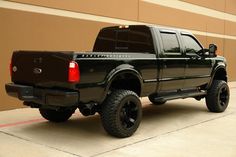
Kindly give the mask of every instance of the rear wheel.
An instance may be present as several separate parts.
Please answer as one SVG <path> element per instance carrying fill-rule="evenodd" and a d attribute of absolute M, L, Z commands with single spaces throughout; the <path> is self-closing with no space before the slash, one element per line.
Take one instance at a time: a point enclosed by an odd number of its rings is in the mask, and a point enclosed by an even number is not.
<path fill-rule="evenodd" d="M 209 111 L 214 112 L 223 112 L 227 108 L 229 100 L 230 93 L 229 92 L 229 88 L 226 82 L 222 80 L 214 80 L 211 87 L 210 88 L 207 92 L 206 100 L 206 104 Z"/>
<path fill-rule="evenodd" d="M 47 120 L 51 121 L 52 122 L 63 122 L 68 120 L 74 112 L 76 110 L 72 109 L 68 109 L 62 110 L 59 111 L 50 109 L 40 108 L 39 110 L 41 115 Z"/>
<path fill-rule="evenodd" d="M 108 133 L 113 136 L 122 138 L 131 136 L 137 129 L 140 123 L 142 116 L 142 112 L 141 103 L 139 98 L 135 92 L 127 90 L 115 90 L 107 97 L 103 105 L 102 104 L 101 115 L 102 123 L 104 128 L 107 132 Z"/>

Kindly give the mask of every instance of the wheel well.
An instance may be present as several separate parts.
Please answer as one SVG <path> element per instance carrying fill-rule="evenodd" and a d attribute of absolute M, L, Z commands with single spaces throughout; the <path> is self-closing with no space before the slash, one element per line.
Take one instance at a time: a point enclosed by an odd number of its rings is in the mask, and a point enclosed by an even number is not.
<path fill-rule="evenodd" d="M 117 76 L 116 77 L 112 82 L 110 86 L 110 90 L 117 89 L 123 89 L 130 90 L 134 92 L 139 96 L 140 96 L 141 92 L 141 84 L 139 80 L 135 75 L 127 73 L 123 73 L 125 74 L 121 74 Z"/>
<path fill-rule="evenodd" d="M 227 82 L 227 74 L 225 69 L 223 68 L 221 68 L 217 70 L 214 76 L 213 80 L 225 80 L 223 81 Z"/>

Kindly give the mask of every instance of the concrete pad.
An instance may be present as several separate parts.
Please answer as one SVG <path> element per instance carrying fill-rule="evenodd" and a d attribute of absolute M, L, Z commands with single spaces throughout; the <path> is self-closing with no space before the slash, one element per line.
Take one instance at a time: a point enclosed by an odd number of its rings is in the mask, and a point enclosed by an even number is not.
<path fill-rule="evenodd" d="M 228 84 L 230 88 L 236 88 L 236 81 L 234 82 L 229 82 Z"/>
<path fill-rule="evenodd" d="M 37 120 L 42 119 L 42 118 L 39 113 L 38 110 L 33 109 L 29 108 L 23 108 L 25 109 L 20 108 L 22 109 L 16 109 L 12 110 L 2 111 L 0 113 L 0 125 L 6 124 L 20 122 L 20 121 Z"/>
<path fill-rule="evenodd" d="M 143 155 L 156 156 L 180 156 L 183 154 L 184 156 L 197 154 L 200 149 L 206 151 L 199 155 L 203 156 L 211 154 L 214 150 L 221 155 L 223 150 L 227 150 L 229 156 L 235 155 L 234 148 L 236 141 L 234 134 L 236 130 L 235 125 L 235 120 L 236 108 L 234 104 L 236 101 L 236 89 L 232 87 L 231 94 L 230 105 L 224 113 L 214 113 L 208 112 L 204 100 L 198 101 L 191 99 L 178 100 L 170 101 L 166 104 L 162 106 L 155 106 L 151 105 L 147 98 L 142 98 L 143 108 L 143 117 L 142 122 L 138 130 L 132 137 L 124 139 L 118 139 L 110 136 L 103 130 L 99 116 L 83 117 L 77 111 L 69 121 L 65 123 L 60 123 L 56 124 L 45 121 L 39 121 L 27 123 L 16 123 L 18 122 L 32 119 L 40 119 L 41 117 L 36 109 L 24 109 L 0 112 L 0 122 L 5 124 L 9 122 L 15 124 L 4 127 L 0 127 L 0 132 L 9 134 L 16 137 L 16 141 L 20 140 L 33 142 L 32 144 L 42 145 L 51 149 L 85 157 L 90 156 L 139 156 L 137 152 Z M 0 145 L 0 154 L 1 150 L 1 140 Z"/>
<path fill-rule="evenodd" d="M 74 157 L 74 155 L 67 152 L 65 152 L 58 150 L 52 149 L 43 145 L 32 143 L 34 142 L 18 139 L 18 138 L 11 135 L 8 135 L 0 132 L 0 137 L 1 141 L 0 150 L 0 156 L 3 157 L 28 157 L 26 156 L 35 157 L 50 157 L 54 156 L 63 157 Z"/>
<path fill-rule="evenodd" d="M 236 114 L 214 119 L 210 121 L 201 123 L 197 125 L 180 130 L 171 132 L 167 134 L 158 137 L 143 141 L 112 151 L 107 152 L 97 156 L 100 157 L 119 157 L 130 156 L 141 157 L 145 156 L 152 157 L 181 157 L 186 156 L 197 157 L 201 156 L 228 157 L 236 157 L 236 133 L 235 135 L 236 127 L 236 119 Z"/>

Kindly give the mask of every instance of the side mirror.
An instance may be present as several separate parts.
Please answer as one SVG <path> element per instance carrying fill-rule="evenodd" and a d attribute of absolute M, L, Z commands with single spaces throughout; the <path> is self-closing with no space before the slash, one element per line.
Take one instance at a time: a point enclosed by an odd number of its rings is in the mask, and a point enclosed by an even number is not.
<path fill-rule="evenodd" d="M 215 57 L 216 56 L 217 46 L 214 44 L 209 44 L 209 54 L 210 56 L 214 56 Z"/>

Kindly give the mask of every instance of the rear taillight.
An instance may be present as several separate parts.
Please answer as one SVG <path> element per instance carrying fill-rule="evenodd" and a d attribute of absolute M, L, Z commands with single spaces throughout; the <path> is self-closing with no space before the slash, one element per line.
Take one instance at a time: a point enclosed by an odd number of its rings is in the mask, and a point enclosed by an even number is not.
<path fill-rule="evenodd" d="M 78 63 L 74 61 L 70 61 L 69 64 L 68 79 L 68 81 L 72 83 L 79 82 L 80 80 L 80 72 Z"/>

